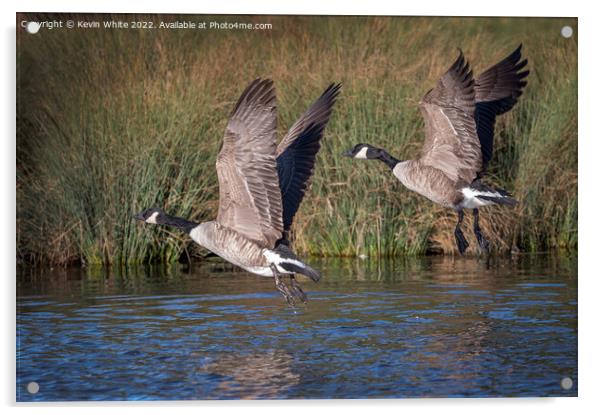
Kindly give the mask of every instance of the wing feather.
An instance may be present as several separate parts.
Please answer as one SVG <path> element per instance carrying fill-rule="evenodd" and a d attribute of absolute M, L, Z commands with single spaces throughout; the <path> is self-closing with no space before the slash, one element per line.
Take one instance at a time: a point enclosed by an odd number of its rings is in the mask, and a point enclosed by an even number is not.
<path fill-rule="evenodd" d="M 276 100 L 272 80 L 255 79 L 244 91 L 233 110 L 225 132 L 221 148 L 216 161 L 220 191 L 220 203 L 217 220 L 221 225 L 235 230 L 252 240 L 271 246 L 282 236 L 282 205 L 276 166 Z"/>
<path fill-rule="evenodd" d="M 493 152 L 493 144 L 495 123 L 496 117 L 510 110 L 516 103 L 527 83 L 524 79 L 529 75 L 529 70 L 523 70 L 528 62 L 527 58 L 521 61 L 521 54 L 522 44 L 503 60 L 488 69 L 478 76 L 475 83 L 475 120 L 479 139 L 481 144 L 483 159 L 483 171 L 491 159 Z"/>
<path fill-rule="evenodd" d="M 333 106 L 339 93 L 340 85 L 331 84 L 324 92 L 292 126 L 277 148 L 277 165 L 283 209 L 283 224 L 285 232 L 289 230 L 309 184 L 310 177 L 313 173 L 316 155 L 320 148 L 320 142 L 332 111 Z"/>
<path fill-rule="evenodd" d="M 427 93 L 420 104 L 421 111 L 425 121 L 425 141 L 422 151 L 421 162 L 426 165 L 437 168 L 453 181 L 461 181 L 472 182 L 481 168 L 482 160 L 480 145 L 476 131 L 476 126 L 474 118 L 475 100 L 474 80 L 469 65 L 465 60 L 461 51 L 459 57 L 439 81 L 436 87 Z"/>

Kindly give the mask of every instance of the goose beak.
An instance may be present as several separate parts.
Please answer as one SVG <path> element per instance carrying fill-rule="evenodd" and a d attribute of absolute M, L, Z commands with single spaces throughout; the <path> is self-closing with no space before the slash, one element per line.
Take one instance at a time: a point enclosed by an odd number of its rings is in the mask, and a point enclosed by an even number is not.
<path fill-rule="evenodd" d="M 349 157 L 354 157 L 353 152 L 352 150 L 348 150 L 344 152 L 343 151 L 342 156 Z"/>
<path fill-rule="evenodd" d="M 142 221 L 146 221 L 145 220 L 141 213 L 136 213 L 138 214 L 134 214 L 133 217 L 134 219 Z"/>

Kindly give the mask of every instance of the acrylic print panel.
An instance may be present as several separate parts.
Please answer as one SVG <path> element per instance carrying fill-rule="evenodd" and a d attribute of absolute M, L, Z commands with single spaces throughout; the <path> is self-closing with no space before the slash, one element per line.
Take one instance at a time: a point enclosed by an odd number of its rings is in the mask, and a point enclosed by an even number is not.
<path fill-rule="evenodd" d="M 17 401 L 159 400 L 577 396 L 577 20 L 572 18 L 514 18 L 59 14 L 21 13 L 17 15 Z M 458 211 L 466 213 L 459 227 Z"/>

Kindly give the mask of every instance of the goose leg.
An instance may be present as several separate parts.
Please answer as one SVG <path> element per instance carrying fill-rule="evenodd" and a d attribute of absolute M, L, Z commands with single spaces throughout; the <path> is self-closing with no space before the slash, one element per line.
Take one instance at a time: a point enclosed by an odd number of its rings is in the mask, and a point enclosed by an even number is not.
<path fill-rule="evenodd" d="M 481 229 L 479 225 L 479 211 L 475 208 L 473 211 L 473 229 L 478 242 L 481 249 L 487 253 L 491 252 L 490 251 L 490 244 L 488 240 L 482 235 Z"/>
<path fill-rule="evenodd" d="M 307 297 L 297 280 L 295 278 L 294 274 L 290 276 L 292 290 L 294 295 L 304 303 L 307 303 Z"/>
<path fill-rule="evenodd" d="M 464 235 L 461 229 L 461 225 L 463 221 L 464 217 L 464 213 L 462 210 L 458 210 L 458 221 L 455 229 L 454 234 L 459 252 L 463 255 L 469 245 L 469 244 Z"/>
<path fill-rule="evenodd" d="M 293 297 L 289 289 L 284 282 L 280 279 L 280 274 L 273 263 L 269 266 L 273 273 L 276 287 L 279 292 L 283 295 L 289 305 L 294 306 L 295 302 Z"/>

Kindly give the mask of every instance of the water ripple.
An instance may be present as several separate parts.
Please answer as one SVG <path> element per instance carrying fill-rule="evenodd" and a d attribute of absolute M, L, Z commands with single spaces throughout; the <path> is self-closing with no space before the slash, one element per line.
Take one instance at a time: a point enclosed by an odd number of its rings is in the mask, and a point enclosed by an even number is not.
<path fill-rule="evenodd" d="M 155 285 L 136 282 L 139 292 L 131 292 L 131 283 L 118 286 L 111 281 L 93 287 L 115 287 L 108 291 L 87 293 L 85 281 L 69 280 L 59 292 L 33 287 L 20 289 L 17 307 L 17 400 L 118 400 L 332 398 L 455 396 L 577 396 L 576 280 L 548 271 L 549 264 L 539 267 L 528 265 L 515 272 L 511 266 L 490 271 L 488 278 L 462 280 L 454 265 L 431 264 L 421 267 L 392 267 L 393 275 L 379 270 L 379 276 L 372 279 L 368 270 L 351 271 L 345 266 L 321 267 L 326 277 L 318 286 L 303 282 L 311 302 L 294 309 L 286 306 L 270 281 L 232 272 L 217 279 L 212 273 L 176 274 L 168 280 L 181 285 Z M 571 376 L 575 386 L 569 391 L 560 388 L 561 378 Z M 38 382 L 41 390 L 33 396 L 25 390 L 30 381 Z M 161 280 L 150 274 L 149 281 Z"/>

